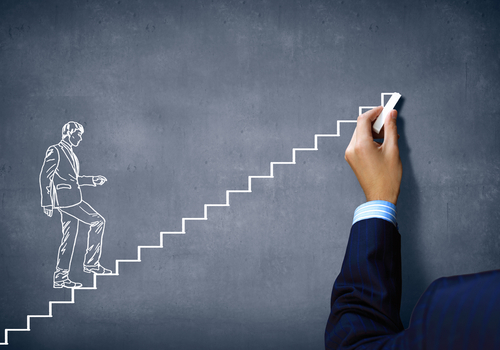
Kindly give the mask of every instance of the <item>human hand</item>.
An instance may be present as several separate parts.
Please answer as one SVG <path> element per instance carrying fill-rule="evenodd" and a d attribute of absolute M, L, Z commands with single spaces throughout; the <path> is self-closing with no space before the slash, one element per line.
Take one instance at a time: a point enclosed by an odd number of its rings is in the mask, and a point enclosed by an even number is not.
<path fill-rule="evenodd" d="M 53 213 L 53 211 L 52 207 L 48 206 L 47 207 L 43 207 L 44 212 L 48 217 L 52 217 Z"/>
<path fill-rule="evenodd" d="M 393 110 L 385 121 L 384 126 L 380 135 L 372 132 L 372 125 L 381 112 L 383 108 L 379 106 L 359 116 L 357 120 L 357 125 L 350 142 L 345 153 L 345 159 L 351 167 L 355 174 L 365 194 L 367 201 L 376 200 L 384 200 L 396 204 L 400 191 L 400 187 L 402 175 L 402 165 L 399 154 L 397 127 L 396 124 L 397 110 Z M 384 137 L 384 142 L 381 144 L 374 141 L 374 138 L 381 138 Z"/>
<path fill-rule="evenodd" d="M 96 176 L 93 176 L 93 178 L 92 180 L 95 185 L 103 185 L 107 180 L 104 176 L 100 175 Z"/>

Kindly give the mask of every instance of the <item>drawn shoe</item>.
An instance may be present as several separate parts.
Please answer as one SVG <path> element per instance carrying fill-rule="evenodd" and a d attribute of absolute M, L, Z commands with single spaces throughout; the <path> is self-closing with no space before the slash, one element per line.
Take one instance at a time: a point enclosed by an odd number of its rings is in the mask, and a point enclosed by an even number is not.
<path fill-rule="evenodd" d="M 104 268 L 102 265 L 98 264 L 96 265 L 92 266 L 85 266 L 84 264 L 83 270 L 85 273 L 104 274 L 112 274 L 112 271 L 109 269 Z"/>
<path fill-rule="evenodd" d="M 80 283 L 71 281 L 69 278 L 67 278 L 63 280 L 54 280 L 53 287 L 54 288 L 78 288 L 82 287 L 82 284 Z"/>

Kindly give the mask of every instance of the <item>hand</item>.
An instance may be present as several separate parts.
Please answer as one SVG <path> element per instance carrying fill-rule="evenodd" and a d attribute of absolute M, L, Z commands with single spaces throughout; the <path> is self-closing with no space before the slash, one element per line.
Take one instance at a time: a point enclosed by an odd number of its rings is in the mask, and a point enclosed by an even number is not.
<path fill-rule="evenodd" d="M 51 207 L 47 206 L 48 207 L 43 207 L 44 212 L 48 217 L 52 217 L 53 213 L 53 209 Z"/>
<path fill-rule="evenodd" d="M 100 185 L 104 184 L 107 180 L 104 176 L 100 175 L 96 176 L 93 176 L 93 178 L 92 180 L 95 185 Z"/>
<path fill-rule="evenodd" d="M 345 158 L 354 172 L 365 194 L 367 201 L 376 200 L 384 200 L 396 204 L 400 191 L 400 187 L 402 175 L 402 165 L 399 154 L 397 127 L 396 124 L 397 110 L 393 110 L 385 121 L 384 126 L 380 135 L 372 132 L 372 125 L 381 112 L 383 108 L 379 106 L 359 116 L 357 120 L 357 125 L 350 142 L 345 153 Z M 380 138 L 385 136 L 383 144 L 374 141 L 374 138 Z"/>

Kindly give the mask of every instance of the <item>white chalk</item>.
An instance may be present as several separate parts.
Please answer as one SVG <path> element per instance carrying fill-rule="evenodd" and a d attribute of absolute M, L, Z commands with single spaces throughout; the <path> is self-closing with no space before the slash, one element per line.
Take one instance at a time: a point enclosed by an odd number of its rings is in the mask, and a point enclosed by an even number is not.
<path fill-rule="evenodd" d="M 382 128 L 384 124 L 386 118 L 395 106 L 399 100 L 401 96 L 402 95 L 396 92 L 395 92 L 391 94 L 391 96 L 389 100 L 378 117 L 373 125 L 373 130 L 378 134 Z M 382 94 L 385 95 L 387 94 Z"/>

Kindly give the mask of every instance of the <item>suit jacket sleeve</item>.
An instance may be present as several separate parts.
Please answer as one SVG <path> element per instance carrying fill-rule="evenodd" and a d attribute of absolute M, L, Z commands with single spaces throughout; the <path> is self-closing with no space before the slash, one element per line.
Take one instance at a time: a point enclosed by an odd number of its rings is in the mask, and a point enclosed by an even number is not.
<path fill-rule="evenodd" d="M 395 342 L 395 336 L 404 330 L 400 317 L 401 291 L 402 282 L 401 273 L 401 239 L 396 227 L 392 223 L 382 219 L 372 218 L 356 222 L 352 227 L 345 256 L 340 273 L 334 284 L 331 300 L 331 310 L 325 334 L 326 349 L 378 349 Z"/>
<path fill-rule="evenodd" d="M 487 350 L 500 349 L 500 284 L 500 270 L 441 278 L 433 282 L 422 295 L 413 311 L 408 329 L 404 330 L 399 316 L 401 296 L 401 263 L 400 236 L 394 224 L 382 219 L 373 218 L 356 222 L 352 227 L 341 271 L 334 284 L 331 302 L 331 311 L 325 333 L 325 341 L 326 349 L 434 349 Z"/>
<path fill-rule="evenodd" d="M 79 185 L 84 186 L 91 186 L 96 187 L 96 185 L 93 181 L 93 176 L 88 176 L 82 175 L 84 176 L 78 176 Z"/>
<path fill-rule="evenodd" d="M 41 197 L 41 206 L 44 207 L 53 205 L 51 197 L 52 193 L 53 180 L 54 174 L 57 169 L 59 162 L 59 153 L 55 146 L 51 146 L 47 149 L 41 171 L 39 177 L 39 182 Z"/>

